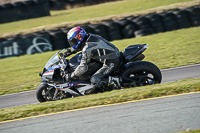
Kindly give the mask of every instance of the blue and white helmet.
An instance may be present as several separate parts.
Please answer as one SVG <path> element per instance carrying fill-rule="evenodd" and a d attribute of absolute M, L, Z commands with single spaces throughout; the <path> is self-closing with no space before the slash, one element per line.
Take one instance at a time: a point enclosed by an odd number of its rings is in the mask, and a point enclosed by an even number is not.
<path fill-rule="evenodd" d="M 75 49 L 79 48 L 79 47 L 84 39 L 87 35 L 87 34 L 84 29 L 83 29 L 80 27 L 75 27 L 73 28 L 69 31 L 67 35 L 68 41 L 70 45 L 73 49 Z"/>

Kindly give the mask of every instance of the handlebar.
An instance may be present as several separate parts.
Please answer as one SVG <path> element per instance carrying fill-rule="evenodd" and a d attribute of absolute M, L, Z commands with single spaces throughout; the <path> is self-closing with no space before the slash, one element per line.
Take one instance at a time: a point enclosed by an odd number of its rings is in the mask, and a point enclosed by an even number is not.
<path fill-rule="evenodd" d="M 59 53 L 59 58 L 61 59 L 62 63 L 66 65 L 65 70 L 68 70 L 66 71 L 70 72 L 69 64 L 67 59 L 65 57 L 63 53 Z"/>
<path fill-rule="evenodd" d="M 61 61 L 65 64 L 67 64 L 67 62 L 63 53 L 59 53 L 59 57 Z"/>

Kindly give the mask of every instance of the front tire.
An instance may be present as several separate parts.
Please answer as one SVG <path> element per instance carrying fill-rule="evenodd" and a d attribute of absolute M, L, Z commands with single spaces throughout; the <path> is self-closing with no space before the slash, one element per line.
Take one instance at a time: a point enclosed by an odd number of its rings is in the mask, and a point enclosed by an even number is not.
<path fill-rule="evenodd" d="M 137 61 L 132 63 L 131 64 L 131 65 L 127 67 L 123 73 L 122 72 L 122 77 L 123 81 L 126 85 L 127 82 L 129 86 L 141 86 L 154 84 L 161 83 L 162 77 L 160 69 L 157 66 L 150 62 L 144 61 Z"/>
<path fill-rule="evenodd" d="M 44 83 L 41 83 L 37 88 L 36 93 L 36 97 L 39 102 L 46 102 L 47 100 L 45 98 L 46 93 L 48 85 Z"/>

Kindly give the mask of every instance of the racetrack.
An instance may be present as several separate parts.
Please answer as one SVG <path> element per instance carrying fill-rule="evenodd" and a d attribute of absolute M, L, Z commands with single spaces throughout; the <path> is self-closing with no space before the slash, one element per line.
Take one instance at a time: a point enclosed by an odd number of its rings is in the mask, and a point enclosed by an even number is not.
<path fill-rule="evenodd" d="M 189 78 L 191 78 L 200 77 L 200 64 L 196 64 L 198 65 L 194 65 L 179 67 L 167 69 L 162 70 L 162 74 L 163 78 L 162 83 L 170 82 L 184 79 Z M 30 91 L 18 93 L 6 95 L 0 96 L 0 101 L 4 101 L 2 102 L 0 102 L 0 108 L 5 108 L 17 106 L 29 104 L 38 103 L 35 96 L 35 89 L 34 91 Z"/>
<path fill-rule="evenodd" d="M 0 123 L 0 133 L 11 133 L 15 132 L 26 133 L 32 133 L 39 132 L 48 133 L 52 132 L 61 133 L 119 133 L 175 133 L 179 131 L 183 131 L 187 129 L 196 129 L 200 128 L 200 112 L 199 114 L 200 106 L 199 102 L 200 100 L 200 91 L 195 93 L 190 93 L 182 95 L 164 97 L 160 98 L 156 98 L 145 100 L 134 101 L 120 104 L 109 105 L 105 106 L 79 110 L 59 113 L 52 115 L 48 115 L 40 117 L 33 117 L 28 119 L 24 119 L 10 122 Z"/>

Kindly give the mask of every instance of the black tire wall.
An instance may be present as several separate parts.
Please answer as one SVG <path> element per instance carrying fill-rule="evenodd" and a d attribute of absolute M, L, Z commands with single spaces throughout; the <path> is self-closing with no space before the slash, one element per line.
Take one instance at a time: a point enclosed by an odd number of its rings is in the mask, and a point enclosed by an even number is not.
<path fill-rule="evenodd" d="M 104 22 L 93 24 L 89 23 L 80 25 L 76 25 L 83 27 L 87 33 L 98 34 L 109 41 L 142 36 L 153 34 L 161 32 L 165 32 L 183 28 L 186 28 L 196 26 L 200 26 L 200 6 L 193 7 L 179 10 L 170 11 L 161 13 L 154 13 L 141 16 L 137 17 L 134 16 L 120 19 L 121 20 L 112 20 Z M 24 36 L 20 35 L 12 37 L 4 38 L 0 38 L 0 58 L 4 58 L 13 56 L 17 56 L 27 54 L 27 49 L 33 48 L 29 54 L 38 53 L 47 51 L 52 50 L 56 50 L 70 47 L 67 40 L 67 32 L 73 27 L 64 27 L 60 28 L 50 30 L 38 32 L 29 34 Z M 9 4 L 7 4 L 5 8 L 14 6 Z M 19 5 L 16 2 L 15 5 Z M 26 4 L 31 4 L 30 2 Z M 0 14 L 1 16 L 1 11 Z"/>
<path fill-rule="evenodd" d="M 48 31 L 51 39 L 52 44 L 54 44 L 53 47 L 53 49 L 62 49 L 68 47 L 69 47 L 69 45 L 67 41 L 67 35 L 61 30 L 57 29 L 57 30 Z"/>
<path fill-rule="evenodd" d="M 20 20 L 32 18 L 45 16 L 49 16 L 50 15 L 49 2 L 48 0 L 29 0 L 27 1 L 19 2 L 15 2 L 7 4 L 0 5 L 0 23 L 4 23 L 9 22 Z"/>
<path fill-rule="evenodd" d="M 53 45 L 52 47 L 53 42 L 51 41 L 51 37 L 47 32 L 43 31 L 44 32 L 38 32 L 22 36 L 18 36 L 14 37 L 1 39 L 2 40 L 0 43 L 0 59 L 3 58 L 9 57 L 22 55 L 29 54 L 40 53 L 48 51 L 52 51 L 53 49 Z"/>
<path fill-rule="evenodd" d="M 185 9 L 189 12 L 189 18 L 192 26 L 200 26 L 200 6 L 197 6 L 197 7 Z"/>
<path fill-rule="evenodd" d="M 160 14 L 162 23 L 164 27 L 165 32 L 166 31 L 170 31 L 178 29 L 178 24 L 176 20 L 176 16 L 171 12 L 165 12 Z"/>

